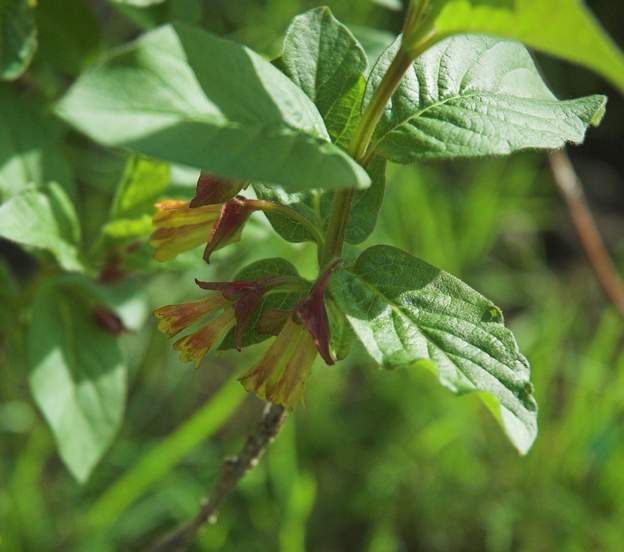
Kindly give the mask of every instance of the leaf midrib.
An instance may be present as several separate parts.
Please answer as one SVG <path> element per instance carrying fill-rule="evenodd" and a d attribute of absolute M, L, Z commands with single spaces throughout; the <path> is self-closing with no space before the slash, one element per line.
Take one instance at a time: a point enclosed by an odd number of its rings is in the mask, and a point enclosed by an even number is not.
<path fill-rule="evenodd" d="M 380 297 L 396 312 L 412 321 L 417 327 L 419 332 L 430 342 L 434 344 L 440 351 L 446 355 L 446 353 L 434 339 L 430 337 L 427 326 L 412 320 L 408 314 L 403 310 L 402 306 L 388 297 L 372 284 L 365 279 L 360 275 L 350 271 L 349 272 L 367 287 L 371 289 L 377 297 Z M 493 357 L 490 353 L 479 346 L 469 342 L 468 343 L 472 346 L 481 351 L 495 362 L 507 366 L 502 361 Z M 460 316 L 455 316 L 455 319 L 462 321 L 474 327 L 478 327 L 475 323 Z M 487 334 L 491 336 L 505 349 L 508 349 L 504 342 L 497 336 L 491 333 Z M 439 328 L 433 328 L 436 330 L 456 338 L 462 339 L 461 337 Z M 422 310 L 434 315 L 443 315 L 443 313 L 427 310 L 421 307 Z M 513 389 L 504 384 L 500 379 L 496 378 L 502 384 L 513 393 Z M 462 374 L 465 373 L 453 362 L 453 363 Z M 489 374 L 485 369 L 479 366 L 485 372 Z M 430 358 L 423 360 L 433 360 Z M 467 303 L 473 306 L 471 303 Z"/>
<path fill-rule="evenodd" d="M 506 99 L 519 100 L 536 103 L 550 103 L 559 104 L 563 103 L 556 100 L 537 99 L 531 98 L 513 96 L 506 94 L 498 94 L 491 92 L 480 91 L 466 95 L 456 94 L 435 102 L 426 106 L 415 113 L 403 119 L 398 123 L 392 126 L 378 137 L 372 146 L 370 151 L 375 151 L 379 145 L 383 142 L 388 135 L 409 122 L 420 117 L 427 112 L 437 107 L 441 107 L 450 102 L 456 100 L 463 100 L 475 98 L 502 98 Z"/>

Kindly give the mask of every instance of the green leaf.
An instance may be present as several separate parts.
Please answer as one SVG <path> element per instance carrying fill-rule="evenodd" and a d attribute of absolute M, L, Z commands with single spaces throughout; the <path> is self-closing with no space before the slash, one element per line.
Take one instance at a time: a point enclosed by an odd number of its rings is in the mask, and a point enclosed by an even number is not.
<path fill-rule="evenodd" d="M 19 77 L 26 69 L 34 56 L 37 46 L 37 35 L 33 12 L 29 5 L 28 0 L 0 0 L 0 80 L 13 80 Z"/>
<path fill-rule="evenodd" d="M 455 393 L 478 392 L 495 415 L 518 450 L 526 454 L 535 438 L 537 431 L 536 413 L 537 409 L 529 379 L 530 369 L 527 361 L 520 353 L 512 333 L 504 326 L 502 313 L 496 306 L 457 278 L 395 248 L 387 246 L 375 246 L 363 252 L 352 268 L 337 270 L 330 283 L 331 294 L 348 319 L 360 341 L 379 364 L 389 368 L 415 364 L 432 370 L 443 385 Z"/>
<path fill-rule="evenodd" d="M 373 159 L 369 165 L 368 171 L 372 184 L 368 189 L 355 192 L 352 205 L 352 209 L 346 227 L 345 239 L 348 243 L 359 244 L 366 240 L 374 230 L 383 201 L 386 183 L 386 160 L 378 156 Z M 325 193 L 322 199 L 321 208 L 324 221 L 328 219 L 331 207 L 331 202 L 334 193 Z"/>
<path fill-rule="evenodd" d="M 0 85 L 0 152 L 0 200 L 5 200 L 23 191 L 30 185 L 40 186 L 52 181 L 60 182 L 67 190 L 72 190 L 72 176 L 62 148 L 62 126 L 47 114 L 39 103 L 18 96 L 9 85 Z"/>
<path fill-rule="evenodd" d="M 153 212 L 154 203 L 166 190 L 170 181 L 170 167 L 167 163 L 137 156 L 132 156 L 128 161 L 117 190 L 111 209 L 111 215 L 114 219 L 140 215 Z"/>
<path fill-rule="evenodd" d="M 391 100 L 391 108 L 386 111 L 373 139 L 374 147 L 393 162 L 408 163 L 427 158 L 444 159 L 490 155 L 502 155 L 529 148 L 560 148 L 568 142 L 579 143 L 583 141 L 588 125 L 599 123 L 605 109 L 606 97 L 592 96 L 570 101 L 558 101 L 543 82 L 528 51 L 520 44 L 483 36 L 471 35 L 450 38 L 431 48 L 413 64 Z M 399 46 L 398 40 L 384 54 L 372 72 L 367 89 L 365 102 L 369 101 Z"/>
<path fill-rule="evenodd" d="M 258 333 L 255 326 L 263 313 L 270 309 L 292 309 L 302 299 L 302 294 L 298 292 L 278 292 L 265 296 L 258 311 L 251 324 L 249 329 L 243 336 L 242 343 L 243 347 L 259 343 L 273 337 L 270 335 Z M 255 280 L 272 276 L 286 275 L 299 277 L 299 275 L 295 267 L 286 260 L 279 258 L 271 258 L 255 262 L 243 268 L 235 275 L 234 280 Z M 234 330 L 231 330 L 219 349 L 226 350 L 234 348 Z"/>
<path fill-rule="evenodd" d="M 441 38 L 453 34 L 476 33 L 489 34 L 521 41 L 531 47 L 582 65 L 597 72 L 608 79 L 624 93 L 624 54 L 603 29 L 582 0 L 435 0 L 435 19 L 432 25 Z"/>
<path fill-rule="evenodd" d="M 311 223 L 320 228 L 323 226 L 319 217 L 317 205 L 318 207 L 321 195 L 318 191 L 293 193 L 286 192 L 283 188 L 276 186 L 268 186 L 261 183 L 253 183 L 254 190 L 258 198 L 279 203 L 290 207 L 306 217 Z M 272 213 L 264 213 L 276 233 L 286 240 L 292 243 L 301 243 L 307 241 L 316 241 L 306 226 L 283 215 Z"/>
<path fill-rule="evenodd" d="M 367 56 L 360 44 L 347 27 L 334 18 L 329 8 L 321 7 L 309 11 L 294 18 L 286 34 L 283 53 L 280 64 L 293 82 L 299 86 L 316 105 L 326 124 L 332 141 L 341 144 L 348 143 L 349 135 L 354 129 L 359 116 L 359 108 L 365 85 L 365 80 L 363 76 L 367 69 Z"/>
<path fill-rule="evenodd" d="M 380 157 L 375 157 L 369 165 L 368 172 L 371 179 L 371 186 L 364 190 L 355 191 L 351 212 L 347 224 L 345 239 L 349 243 L 358 244 L 364 241 L 374 230 L 385 192 L 385 183 L 386 161 Z M 289 194 L 279 187 L 270 187 L 254 182 L 254 190 L 259 198 L 273 201 L 286 205 L 299 212 L 319 228 L 324 228 L 330 213 L 333 196 L 332 192 L 321 193 L 315 192 Z M 305 226 L 282 215 L 266 213 L 268 219 L 274 229 L 281 237 L 290 242 L 297 243 L 308 241 L 314 241 L 314 237 Z"/>
<path fill-rule="evenodd" d="M 328 317 L 330 333 L 330 348 L 333 358 L 337 361 L 344 360 L 349 354 L 356 337 L 354 332 L 344 314 L 332 300 L 326 298 L 325 304 Z"/>
<path fill-rule="evenodd" d="M 153 229 L 151 220 L 155 201 L 160 198 L 169 185 L 170 181 L 170 165 L 167 163 L 137 156 L 131 156 L 128 160 L 116 192 L 111 208 L 110 220 L 103 228 L 104 234 L 111 238 L 119 240 L 126 240 L 148 235 Z"/>
<path fill-rule="evenodd" d="M 70 271 L 80 271 L 84 270 L 79 251 L 80 235 L 79 223 L 73 205 L 61 187 L 54 183 L 46 188 L 28 190 L 14 197 L 0 206 L 0 236 L 24 246 L 50 251 L 64 269 Z"/>
<path fill-rule="evenodd" d="M 58 105 L 58 111 L 67 121 L 97 141 L 109 146 L 124 148 L 134 152 L 198 168 L 226 177 L 258 180 L 281 185 L 291 192 L 322 186 L 328 189 L 348 187 L 363 188 L 370 184 L 364 170 L 330 142 L 323 121 L 314 105 L 290 80 L 268 62 L 243 46 L 217 38 L 201 30 L 181 24 L 172 24 L 152 31 L 82 75 Z"/>
<path fill-rule="evenodd" d="M 35 297 L 29 334 L 29 382 L 34 399 L 50 426 L 63 462 L 78 481 L 85 482 L 94 467 L 110 444 L 122 420 L 126 390 L 126 371 L 117 339 L 97 326 L 93 314 L 72 292 L 71 288 L 62 288 L 50 281 L 40 286 Z"/>
<path fill-rule="evenodd" d="M 96 55 L 100 46 L 101 37 L 97 17 L 91 4 L 88 0 L 63 0 L 63 6 L 60 10 L 57 2 L 45 1 L 38 2 L 36 13 L 36 21 L 38 32 L 39 50 L 36 59 L 52 65 L 55 69 L 72 76 L 77 75 Z"/>

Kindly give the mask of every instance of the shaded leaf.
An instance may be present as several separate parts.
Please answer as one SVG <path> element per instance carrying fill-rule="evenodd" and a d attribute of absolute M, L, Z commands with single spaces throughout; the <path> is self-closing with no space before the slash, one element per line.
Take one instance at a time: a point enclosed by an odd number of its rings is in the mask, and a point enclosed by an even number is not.
<path fill-rule="evenodd" d="M 374 230 L 385 192 L 385 181 L 386 161 L 380 157 L 376 157 L 369 165 L 368 172 L 371 179 L 371 186 L 364 190 L 355 191 L 351 212 L 347 224 L 345 239 L 349 243 L 358 244 L 364 241 Z M 258 197 L 277 202 L 289 206 L 308 218 L 314 224 L 320 228 L 324 228 L 330 213 L 333 196 L 332 192 L 321 193 L 317 192 L 289 194 L 279 187 L 270 187 L 255 183 L 254 188 Z M 282 215 L 265 213 L 273 228 L 281 237 L 290 242 L 297 243 L 308 241 L 314 241 L 314 237 L 305 226 Z"/>
<path fill-rule="evenodd" d="M 386 179 L 386 162 L 383 158 L 378 156 L 372 160 L 368 168 L 368 172 L 372 183 L 368 189 L 355 192 L 345 234 L 345 239 L 349 244 L 360 244 L 368 238 L 376 226 L 378 215 L 382 205 L 385 191 Z M 327 193 L 323 195 L 321 208 L 325 222 L 329 216 L 333 193 Z"/>
<path fill-rule="evenodd" d="M 217 38 L 201 30 L 180 23 L 162 27 L 143 35 L 140 39 L 82 75 L 58 105 L 58 112 L 70 123 L 93 139 L 104 144 L 194 167 L 225 177 L 259 180 L 281 185 L 293 192 L 321 186 L 329 189 L 347 187 L 361 188 L 370 185 L 365 171 L 329 141 L 322 118 L 310 100 L 288 79 L 268 62 L 243 46 Z"/>
<path fill-rule="evenodd" d="M 279 203 L 290 207 L 304 216 L 313 224 L 318 227 L 323 227 L 318 214 L 318 210 L 314 205 L 319 205 L 321 192 L 295 193 L 288 193 L 283 188 L 276 186 L 269 186 L 259 183 L 254 183 L 253 187 L 258 198 Z M 314 237 L 306 226 L 283 215 L 275 213 L 264 213 L 273 228 L 283 239 L 293 243 L 299 243 L 308 241 L 315 242 Z"/>
<path fill-rule="evenodd" d="M 59 9 L 58 3 L 50 0 L 40 0 L 37 5 L 36 12 L 36 19 L 39 47 L 37 59 L 53 65 L 57 69 L 65 74 L 76 75 L 94 58 L 98 51 L 101 43 L 101 37 L 97 17 L 91 3 L 87 0 L 63 0 L 63 7 Z"/>
<path fill-rule="evenodd" d="M 30 63 L 37 49 L 37 33 L 33 13 L 28 0 L 0 0 L 0 78 L 4 80 L 13 80 L 19 77 L 26 69 Z"/>

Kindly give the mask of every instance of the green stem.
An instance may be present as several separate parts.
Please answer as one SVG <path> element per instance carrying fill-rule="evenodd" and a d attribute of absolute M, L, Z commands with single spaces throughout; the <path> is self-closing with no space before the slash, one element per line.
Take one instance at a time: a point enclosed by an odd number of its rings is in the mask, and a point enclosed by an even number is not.
<path fill-rule="evenodd" d="M 286 217 L 293 221 L 302 225 L 309 231 L 320 248 L 323 246 L 324 240 L 323 236 L 319 229 L 306 217 L 297 211 L 287 206 L 274 202 L 266 200 L 246 200 L 246 204 L 253 208 L 260 210 L 266 213 L 275 213 Z"/>
<path fill-rule="evenodd" d="M 364 113 L 350 147 L 350 153 L 355 160 L 365 166 L 371 157 L 367 153 L 375 130 L 390 99 L 396 90 L 404 75 L 411 65 L 413 58 L 400 49 L 391 64 L 374 94 Z M 329 218 L 325 241 L 325 247 L 322 257 L 322 265 L 334 258 L 341 255 L 348 219 L 351 210 L 355 189 L 345 189 L 335 193 Z"/>

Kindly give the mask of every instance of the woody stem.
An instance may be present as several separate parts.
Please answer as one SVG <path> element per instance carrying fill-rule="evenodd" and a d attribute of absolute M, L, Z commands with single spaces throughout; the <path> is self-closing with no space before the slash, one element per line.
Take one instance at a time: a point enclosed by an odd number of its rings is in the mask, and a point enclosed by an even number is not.
<path fill-rule="evenodd" d="M 157 541 L 149 548 L 149 552 L 177 552 L 187 550 L 191 544 L 200 528 L 207 523 L 214 523 L 219 509 L 226 499 L 246 473 L 256 465 L 268 446 L 276 436 L 284 423 L 287 413 L 281 405 L 267 404 L 262 418 L 255 432 L 249 435 L 240 453 L 235 457 L 225 459 L 219 476 L 209 497 L 204 500 L 200 510 L 195 518 L 166 535 Z"/>

